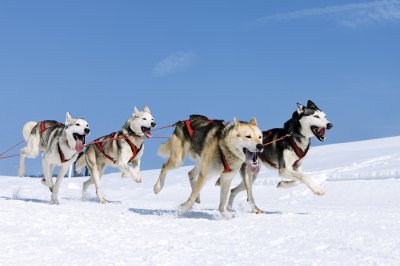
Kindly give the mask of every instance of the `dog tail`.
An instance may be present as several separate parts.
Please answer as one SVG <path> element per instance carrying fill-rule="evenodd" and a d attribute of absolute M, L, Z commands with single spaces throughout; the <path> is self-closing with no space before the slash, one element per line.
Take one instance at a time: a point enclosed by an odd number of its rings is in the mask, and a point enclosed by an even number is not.
<path fill-rule="evenodd" d="M 75 163 L 76 171 L 79 172 L 83 169 L 82 168 L 86 166 L 86 154 L 83 152 L 81 152 L 78 157 L 78 158 Z"/>
<path fill-rule="evenodd" d="M 33 129 L 37 124 L 37 122 L 31 121 L 29 122 L 28 122 L 24 125 L 23 130 L 23 136 L 26 141 L 28 141 L 30 135 Z"/>
<path fill-rule="evenodd" d="M 171 152 L 171 144 L 172 140 L 170 139 L 174 136 L 170 136 L 172 137 L 168 139 L 165 143 L 161 144 L 159 149 L 158 150 L 158 155 L 162 156 L 160 157 L 168 158 Z"/>

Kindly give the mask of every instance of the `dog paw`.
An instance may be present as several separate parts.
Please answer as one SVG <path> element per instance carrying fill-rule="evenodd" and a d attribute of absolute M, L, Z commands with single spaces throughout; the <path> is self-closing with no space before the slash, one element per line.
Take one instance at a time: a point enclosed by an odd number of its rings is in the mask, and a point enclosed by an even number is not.
<path fill-rule="evenodd" d="M 235 216 L 233 212 L 228 211 L 224 210 L 226 211 L 221 211 L 220 214 L 223 219 L 229 220 L 234 218 Z"/>
<path fill-rule="evenodd" d="M 257 207 L 256 207 L 252 210 L 254 214 L 261 214 L 265 213 L 265 212 Z"/>
<path fill-rule="evenodd" d="M 193 205 L 187 202 L 185 203 L 180 205 L 178 209 L 178 211 L 182 213 L 186 212 L 191 209 L 192 206 Z"/>
<path fill-rule="evenodd" d="M 50 202 L 50 204 L 55 205 L 59 205 L 59 203 L 58 199 L 52 199 Z"/>
<path fill-rule="evenodd" d="M 141 183 L 143 179 L 141 177 L 137 177 L 133 179 L 135 180 L 134 181 L 138 183 Z"/>
<path fill-rule="evenodd" d="M 101 198 L 100 200 L 99 198 L 99 203 L 104 204 L 106 204 L 108 202 L 105 198 Z"/>
<path fill-rule="evenodd" d="M 158 181 L 154 186 L 154 193 L 157 194 L 162 190 L 162 187 L 160 183 L 159 185 Z"/>
<path fill-rule="evenodd" d="M 318 188 L 313 191 L 314 193 L 315 194 L 319 196 L 321 196 L 325 195 L 325 192 L 320 188 Z"/>

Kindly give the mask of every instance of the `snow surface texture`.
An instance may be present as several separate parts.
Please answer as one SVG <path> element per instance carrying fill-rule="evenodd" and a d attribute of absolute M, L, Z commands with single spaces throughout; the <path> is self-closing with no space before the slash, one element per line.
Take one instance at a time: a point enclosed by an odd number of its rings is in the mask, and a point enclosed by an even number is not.
<path fill-rule="evenodd" d="M 177 213 L 177 206 L 186 200 L 190 192 L 187 174 L 191 167 L 183 167 L 168 174 L 165 186 L 159 195 L 153 195 L 153 186 L 159 174 L 158 170 L 144 171 L 142 175 L 144 179 L 143 183 L 137 185 L 131 178 L 121 179 L 119 174 L 113 174 L 102 177 L 103 191 L 110 203 L 102 205 L 97 202 L 93 186 L 89 190 L 90 195 L 87 201 L 81 202 L 81 188 L 84 178 L 64 179 L 60 192 L 60 205 L 49 205 L 50 193 L 36 178 L 0 177 L 0 265 L 400 265 L 400 136 L 382 139 L 317 147 L 312 149 L 304 161 L 303 169 L 313 179 L 323 183 L 326 195 L 322 197 L 315 196 L 303 185 L 290 189 L 276 189 L 277 173 L 264 168 L 254 186 L 254 196 L 259 207 L 264 209 L 267 213 L 258 215 L 250 213 L 245 193 L 239 194 L 235 202 L 236 217 L 231 220 L 221 219 L 217 210 L 219 202 L 219 188 L 214 186 L 216 176 L 206 184 L 201 194 L 201 204 L 196 204 L 193 210 L 183 215 Z M 235 185 L 241 180 L 237 176 Z"/>

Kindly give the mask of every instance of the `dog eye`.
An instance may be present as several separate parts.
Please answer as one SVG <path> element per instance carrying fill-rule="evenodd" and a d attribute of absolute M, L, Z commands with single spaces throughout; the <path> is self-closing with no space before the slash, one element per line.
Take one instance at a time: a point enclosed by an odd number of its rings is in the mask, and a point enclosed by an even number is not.
<path fill-rule="evenodd" d="M 142 118 L 144 120 L 148 120 L 146 118 Z"/>
<path fill-rule="evenodd" d="M 314 115 L 315 118 L 321 118 L 317 115 Z"/>
<path fill-rule="evenodd" d="M 247 135 L 246 138 L 251 138 L 251 135 Z"/>
<path fill-rule="evenodd" d="M 74 124 L 77 126 L 80 126 L 80 124 L 78 123 Z"/>
<path fill-rule="evenodd" d="M 259 139 L 263 138 L 261 137 L 263 136 L 259 136 Z"/>

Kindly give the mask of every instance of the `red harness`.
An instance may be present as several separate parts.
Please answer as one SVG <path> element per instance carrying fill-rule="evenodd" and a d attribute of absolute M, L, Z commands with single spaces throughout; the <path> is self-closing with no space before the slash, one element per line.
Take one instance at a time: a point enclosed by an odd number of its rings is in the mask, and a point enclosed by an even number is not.
<path fill-rule="evenodd" d="M 309 143 L 308 145 L 304 151 L 301 149 L 293 139 L 293 137 L 288 138 L 288 139 L 296 154 L 299 158 L 298 161 L 297 159 L 293 165 L 296 165 L 307 153 L 309 149 L 310 145 Z"/>
<path fill-rule="evenodd" d="M 125 140 L 129 145 L 132 151 L 132 155 L 130 159 L 127 161 L 129 162 L 134 159 L 141 149 L 142 149 L 143 145 L 139 148 L 135 145 L 127 138 Z M 99 138 L 94 141 L 97 147 L 104 156 L 110 160 L 115 164 L 117 161 L 105 152 Z M 113 132 L 108 139 L 113 139 L 117 133 L 115 132 Z M 103 142 L 105 142 L 104 140 Z"/>
<path fill-rule="evenodd" d="M 71 159 L 65 159 L 65 156 L 60 147 L 59 142 L 58 145 L 58 149 L 60 156 L 61 163 L 64 163 L 70 160 Z"/>
<path fill-rule="evenodd" d="M 231 169 L 227 161 L 225 156 L 221 149 L 221 158 L 224 166 L 224 170 L 223 173 L 227 173 L 231 171 Z M 182 122 L 184 122 L 190 136 L 190 138 L 193 138 L 194 131 L 192 127 L 191 128 L 190 120 L 185 120 Z M 208 123 L 213 123 L 213 120 L 209 120 Z"/>
<path fill-rule="evenodd" d="M 295 152 L 299 159 L 294 162 L 293 165 L 293 166 L 297 164 L 307 153 L 309 149 L 310 145 L 310 143 L 304 151 L 301 149 L 293 139 L 293 137 L 289 137 L 287 138 L 290 144 L 293 148 L 294 152 Z M 260 156 L 260 159 L 268 164 L 273 167 L 278 169 L 279 167 L 278 165 L 265 158 L 264 156 Z M 272 134 L 272 130 L 268 130 L 270 131 L 267 131 L 268 136 L 270 136 Z M 279 138 L 282 139 L 286 137 L 284 137 Z M 267 145 L 263 144 L 265 145 L 263 146 L 269 146 Z M 270 143 L 272 143 L 271 141 Z"/>

